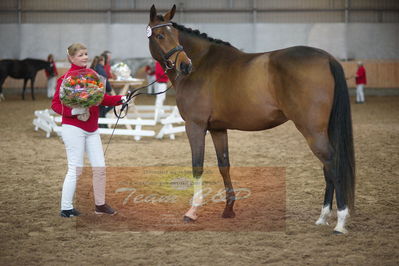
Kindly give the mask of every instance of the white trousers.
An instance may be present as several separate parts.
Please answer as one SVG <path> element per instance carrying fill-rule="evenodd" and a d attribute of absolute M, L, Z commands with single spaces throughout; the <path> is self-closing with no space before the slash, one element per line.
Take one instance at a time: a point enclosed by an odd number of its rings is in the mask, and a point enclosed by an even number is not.
<path fill-rule="evenodd" d="M 53 97 L 55 93 L 55 89 L 56 85 L 57 77 L 51 77 L 48 79 L 47 88 L 47 97 L 49 98 L 53 98 Z"/>
<path fill-rule="evenodd" d="M 157 95 L 156 94 L 155 109 L 155 120 L 160 122 L 161 116 L 164 112 L 162 108 L 165 100 L 166 98 L 166 93 L 162 93 Z M 167 83 L 155 83 L 155 93 L 162 92 L 166 90 L 167 88 Z"/>
<path fill-rule="evenodd" d="M 86 150 L 92 168 L 93 176 L 93 187 L 95 203 L 97 205 L 101 205 L 105 204 L 105 186 L 106 182 L 105 167 L 105 162 L 101 139 L 97 129 L 95 132 L 88 132 L 71 125 L 64 124 L 62 127 L 62 138 L 65 145 L 68 162 L 68 170 L 63 185 L 61 203 L 61 210 L 68 210 L 73 209 L 73 199 L 76 188 L 77 179 L 82 173 L 84 162 L 84 155 Z"/>
<path fill-rule="evenodd" d="M 364 92 L 364 84 L 357 84 L 356 89 L 356 101 L 359 102 L 363 102 L 365 101 Z"/>
<path fill-rule="evenodd" d="M 150 84 L 154 82 L 156 80 L 155 75 L 147 75 L 147 80 L 149 85 Z M 154 86 L 155 88 L 155 83 L 147 87 L 147 92 L 149 93 L 153 93 L 155 91 Z"/>

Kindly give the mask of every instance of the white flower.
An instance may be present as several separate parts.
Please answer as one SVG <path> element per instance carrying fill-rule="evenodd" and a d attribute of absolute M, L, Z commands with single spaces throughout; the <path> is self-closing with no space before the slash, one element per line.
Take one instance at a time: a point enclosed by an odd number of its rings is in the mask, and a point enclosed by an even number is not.
<path fill-rule="evenodd" d="M 132 78 L 131 75 L 131 71 L 127 64 L 126 64 L 123 62 L 119 62 L 111 67 L 112 72 L 117 76 L 117 80 L 128 80 Z"/>

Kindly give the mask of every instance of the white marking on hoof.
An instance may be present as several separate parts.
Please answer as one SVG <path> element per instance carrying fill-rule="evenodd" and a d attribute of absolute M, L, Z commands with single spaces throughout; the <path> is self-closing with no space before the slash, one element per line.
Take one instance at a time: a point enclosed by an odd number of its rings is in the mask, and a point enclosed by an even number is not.
<path fill-rule="evenodd" d="M 193 197 L 191 201 L 191 208 L 186 212 L 185 216 L 195 221 L 198 218 L 197 213 L 198 208 L 203 205 L 203 196 L 202 181 L 202 177 L 194 181 L 193 185 L 194 187 L 194 193 Z"/>
<path fill-rule="evenodd" d="M 2 92 L 0 95 L 0 101 L 3 100 L 5 100 L 5 98 Z"/>
<path fill-rule="evenodd" d="M 194 181 L 194 194 L 192 200 L 192 206 L 197 207 L 202 206 L 203 200 L 203 195 L 202 182 L 202 178 L 197 179 L 199 180 Z"/>
<path fill-rule="evenodd" d="M 329 225 L 328 221 L 327 223 L 327 219 L 331 214 L 331 209 L 329 204 L 323 207 L 322 208 L 320 216 L 316 222 L 314 223 L 317 225 Z"/>
<path fill-rule="evenodd" d="M 339 211 L 337 211 L 337 224 L 335 228 L 334 227 L 334 232 L 339 233 L 345 234 L 349 232 L 348 231 L 345 227 L 346 220 L 349 215 L 349 211 L 347 207 L 343 210 Z"/>
<path fill-rule="evenodd" d="M 193 206 L 186 212 L 185 216 L 186 216 L 192 219 L 193 220 L 197 220 L 198 217 L 196 213 L 197 213 L 198 207 L 194 206 Z"/>

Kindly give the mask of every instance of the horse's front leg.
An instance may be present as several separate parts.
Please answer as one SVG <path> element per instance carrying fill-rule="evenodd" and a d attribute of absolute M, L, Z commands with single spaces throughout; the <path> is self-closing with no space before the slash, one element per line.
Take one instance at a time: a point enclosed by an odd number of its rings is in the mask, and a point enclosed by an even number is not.
<path fill-rule="evenodd" d="M 197 212 L 198 208 L 202 205 L 203 198 L 202 191 L 202 179 L 204 158 L 205 138 L 206 128 L 193 122 L 187 121 L 185 126 L 186 128 L 186 133 L 188 137 L 192 153 L 192 166 L 194 181 L 194 194 L 192 200 L 191 208 L 188 210 L 184 216 L 184 222 L 194 222 L 197 218 Z"/>
<path fill-rule="evenodd" d="M 3 94 L 3 88 L 2 86 L 6 78 L 6 77 L 1 76 L 0 79 L 0 101 L 5 100 L 5 98 Z"/>
<path fill-rule="evenodd" d="M 233 210 L 235 199 L 235 195 L 230 176 L 230 168 L 228 146 L 228 139 L 227 130 L 226 129 L 222 130 L 212 130 L 210 131 L 214 144 L 217 156 L 219 170 L 223 178 L 226 194 L 226 205 L 224 211 L 222 215 L 223 218 L 234 218 L 235 214 Z"/>

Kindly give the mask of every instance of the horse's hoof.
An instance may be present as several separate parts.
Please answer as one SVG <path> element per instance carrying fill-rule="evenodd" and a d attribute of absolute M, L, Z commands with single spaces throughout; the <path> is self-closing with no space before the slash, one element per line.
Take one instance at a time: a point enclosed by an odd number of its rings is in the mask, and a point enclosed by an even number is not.
<path fill-rule="evenodd" d="M 235 212 L 233 211 L 224 211 L 222 215 L 222 218 L 234 218 L 235 216 Z"/>
<path fill-rule="evenodd" d="M 333 233 L 335 235 L 342 235 L 345 234 L 339 231 L 334 230 Z"/>
<path fill-rule="evenodd" d="M 341 226 L 336 226 L 334 229 L 334 234 L 347 234 L 348 232 L 348 231 L 345 227 Z"/>
<path fill-rule="evenodd" d="M 343 230 L 334 230 L 333 233 L 335 235 L 343 235 L 348 233 L 349 232 L 345 229 L 341 229 Z"/>
<path fill-rule="evenodd" d="M 197 220 L 192 219 L 192 218 L 185 215 L 183 218 L 183 221 L 186 223 L 193 223 Z"/>

